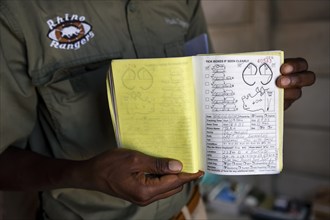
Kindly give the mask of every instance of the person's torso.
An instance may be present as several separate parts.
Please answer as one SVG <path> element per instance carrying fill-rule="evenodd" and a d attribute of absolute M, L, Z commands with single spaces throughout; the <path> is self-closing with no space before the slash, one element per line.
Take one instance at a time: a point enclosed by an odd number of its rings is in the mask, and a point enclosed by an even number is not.
<path fill-rule="evenodd" d="M 184 0 L 152 1 L 124 1 L 119 0 L 107 1 L 57 1 L 40 1 L 8 1 L 8 14 L 13 14 L 17 30 L 22 34 L 26 43 L 28 63 L 28 73 L 39 94 L 38 112 L 41 132 L 35 132 L 43 135 L 49 147 L 31 145 L 33 150 L 41 152 L 47 152 L 52 157 L 78 160 L 87 159 L 116 146 L 106 95 L 106 74 L 112 59 L 131 58 L 182 56 L 182 49 L 197 2 Z M 159 219 L 168 218 L 179 211 L 181 206 L 188 200 L 189 185 L 182 193 L 165 200 L 155 203 L 148 207 L 140 208 L 122 200 L 99 193 L 75 189 L 54 190 L 44 195 L 44 208 L 51 219 L 64 217 L 68 219 L 98 219 L 155 218 Z"/>
<path fill-rule="evenodd" d="M 50 145 L 55 144 L 51 150 L 55 157 L 75 159 L 85 159 L 107 149 L 111 146 L 115 147 L 112 125 L 108 111 L 105 87 L 105 76 L 112 59 L 131 58 L 182 56 L 182 48 L 192 14 L 192 3 L 185 1 L 132 1 L 126 5 L 126 1 L 117 0 L 113 1 L 52 1 L 20 2 L 16 9 L 16 15 L 26 41 L 29 73 L 40 95 L 41 110 L 40 117 L 46 119 L 41 122 L 43 127 L 47 127 L 46 134 L 48 139 L 51 139 Z"/>

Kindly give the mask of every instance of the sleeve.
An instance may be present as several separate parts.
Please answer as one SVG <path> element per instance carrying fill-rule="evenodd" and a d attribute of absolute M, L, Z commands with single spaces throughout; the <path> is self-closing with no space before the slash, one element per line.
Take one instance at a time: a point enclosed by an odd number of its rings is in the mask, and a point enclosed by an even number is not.
<path fill-rule="evenodd" d="M 2 2 L 0 2 L 0 84 L 0 153 L 10 146 L 21 148 L 25 148 L 27 146 L 28 138 L 33 129 L 36 119 L 37 94 L 35 89 L 28 74 L 27 67 L 26 49 L 24 39 L 19 27 L 14 21 L 12 15 Z"/>
<path fill-rule="evenodd" d="M 195 4 L 190 3 L 192 8 L 192 13 L 193 13 L 188 32 L 186 37 L 186 41 L 187 41 L 191 39 L 204 33 L 205 33 L 209 36 L 208 37 L 210 52 L 214 52 L 213 47 L 211 43 L 210 36 L 208 32 L 207 25 L 205 18 L 204 12 L 200 0 L 197 0 L 193 2 Z"/>

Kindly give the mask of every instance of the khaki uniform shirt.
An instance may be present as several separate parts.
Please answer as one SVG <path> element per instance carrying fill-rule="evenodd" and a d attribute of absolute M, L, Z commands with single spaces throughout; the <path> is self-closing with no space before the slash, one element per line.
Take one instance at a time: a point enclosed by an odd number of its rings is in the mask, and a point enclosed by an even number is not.
<path fill-rule="evenodd" d="M 0 5 L 0 68 L 1 134 L 0 153 L 10 146 L 31 150 L 50 157 L 77 160 L 87 159 L 116 146 L 106 95 L 105 77 L 111 60 L 121 58 L 135 58 L 181 56 L 184 42 L 202 33 L 206 32 L 203 15 L 197 0 L 133 0 L 129 1 L 121 0 L 69 0 L 65 1 L 53 0 L 34 0 L 29 1 L 1 0 Z M 178 213 L 183 205 L 189 200 L 192 184 L 188 184 L 182 192 L 167 199 L 162 200 L 145 207 L 140 207 L 123 200 L 99 192 L 77 189 L 60 189 L 44 192 L 42 198 L 45 219 L 167 219 Z"/>

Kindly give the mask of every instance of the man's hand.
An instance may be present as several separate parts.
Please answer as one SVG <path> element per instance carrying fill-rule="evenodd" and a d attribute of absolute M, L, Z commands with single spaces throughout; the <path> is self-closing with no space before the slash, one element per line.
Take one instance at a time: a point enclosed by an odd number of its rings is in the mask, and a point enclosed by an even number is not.
<path fill-rule="evenodd" d="M 301 97 L 302 93 L 302 87 L 308 86 L 312 85 L 315 81 L 315 74 L 308 70 L 308 64 L 306 60 L 302 58 L 291 58 L 289 59 L 285 59 L 285 62 L 281 65 L 280 71 L 282 75 L 278 77 L 276 81 L 276 85 L 281 88 L 284 88 L 284 109 L 286 109 L 295 101 Z"/>
<path fill-rule="evenodd" d="M 82 180 L 89 185 L 82 187 L 100 191 L 129 201 L 142 206 L 147 205 L 157 200 L 165 198 L 177 193 L 182 190 L 184 184 L 199 178 L 204 174 L 200 171 L 193 174 L 182 173 L 182 164 L 178 161 L 170 159 L 152 157 L 136 151 L 121 149 L 114 149 L 116 150 L 109 151 L 87 161 L 80 168 L 84 173 L 86 179 Z"/>
<path fill-rule="evenodd" d="M 0 190 L 31 190 L 35 191 L 56 189 L 61 188 L 76 188 L 100 191 L 129 201 L 139 205 L 146 205 L 160 199 L 168 197 L 182 190 L 184 184 L 199 178 L 204 174 L 200 171 L 193 174 L 181 173 L 182 165 L 179 161 L 170 159 L 151 157 L 136 151 L 121 149 L 110 150 L 88 160 L 81 161 L 77 161 L 49 158 L 33 152 L 19 149 L 14 147 L 8 147 L 0 156 Z"/>

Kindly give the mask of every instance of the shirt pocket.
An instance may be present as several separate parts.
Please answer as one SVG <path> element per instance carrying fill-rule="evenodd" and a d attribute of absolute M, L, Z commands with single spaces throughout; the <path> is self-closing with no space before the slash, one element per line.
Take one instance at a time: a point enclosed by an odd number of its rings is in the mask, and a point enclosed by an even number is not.
<path fill-rule="evenodd" d="M 184 55 L 183 51 L 184 45 L 184 39 L 169 43 L 168 43 L 164 45 L 165 56 L 168 57 L 179 57 Z"/>
<path fill-rule="evenodd" d="M 116 146 L 108 104 L 106 88 L 106 77 L 110 64 L 111 60 L 103 60 L 97 62 L 65 67 L 54 72 L 50 80 L 43 84 L 38 86 L 38 90 L 41 97 L 39 104 L 39 109 L 44 120 L 50 128 L 47 135 L 54 136 L 57 144 L 61 146 L 61 150 L 56 149 L 57 157 L 76 159 L 84 159 L 89 158 L 107 149 L 111 146 L 116 147 Z"/>
<path fill-rule="evenodd" d="M 110 65 L 111 60 L 98 61 L 98 62 L 83 64 L 76 66 L 67 66 L 57 70 L 55 70 L 51 77 L 48 81 L 38 86 L 38 90 L 39 90 L 43 97 L 47 97 L 51 96 L 56 102 L 63 103 L 70 102 L 80 98 L 83 98 L 87 93 L 91 92 L 95 93 L 99 92 L 101 84 L 104 82 L 103 78 L 105 77 Z"/>

